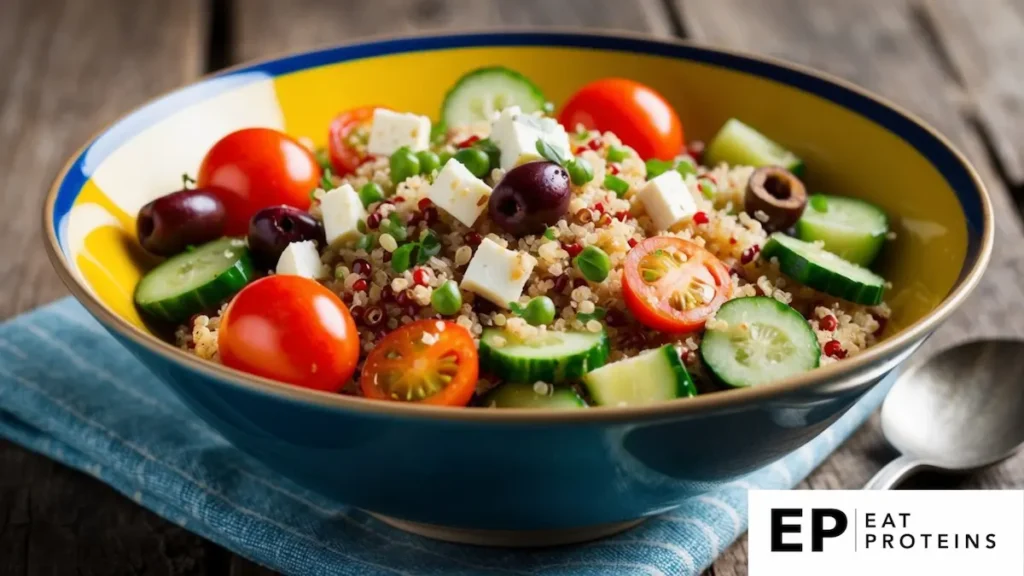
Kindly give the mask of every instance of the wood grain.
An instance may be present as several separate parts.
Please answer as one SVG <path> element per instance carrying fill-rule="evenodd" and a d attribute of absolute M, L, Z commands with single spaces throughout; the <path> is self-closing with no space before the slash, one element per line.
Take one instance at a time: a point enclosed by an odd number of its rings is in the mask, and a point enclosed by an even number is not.
<path fill-rule="evenodd" d="M 962 113 L 963 89 L 945 68 L 941 54 L 936 52 L 912 5 L 894 0 L 862 0 L 857 2 L 808 0 L 676 0 L 685 17 L 686 27 L 695 38 L 714 44 L 769 54 L 823 69 L 876 91 L 915 112 L 950 138 L 973 162 L 993 197 L 997 222 L 996 251 L 988 273 L 970 299 L 927 344 L 921 354 L 927 354 L 963 340 L 985 336 L 1024 337 L 1024 326 L 1005 310 L 1016 308 L 1024 295 L 1018 286 L 1024 260 L 1016 248 L 1024 238 L 1018 216 L 1006 187 L 997 174 L 979 136 Z M 799 488 L 859 488 L 894 455 L 882 437 L 876 416 L 809 478 Z M 967 480 L 939 480 L 933 475 L 915 481 L 912 488 L 961 482 L 963 486 L 1009 487 L 1024 481 L 1024 454 Z M 743 541 L 732 547 L 708 572 L 717 576 L 746 573 L 746 547 Z"/>
<path fill-rule="evenodd" d="M 1009 72 L 1024 70 L 1024 4 L 1016 0 L 981 0 L 973 3 L 954 0 L 915 0 L 915 4 L 934 28 L 937 41 L 948 57 L 965 90 L 968 113 L 983 125 L 1005 173 L 1015 186 L 1024 185 L 1024 114 L 1024 78 L 1018 73 Z"/>
<path fill-rule="evenodd" d="M 327 44 L 340 43 L 363 37 L 431 30 L 452 30 L 532 25 L 572 26 L 600 29 L 643 31 L 664 37 L 672 34 L 671 22 L 662 0 L 374 0 L 370 2 L 359 0 L 296 0 L 285 3 L 274 0 L 249 0 L 235 3 L 235 41 L 232 51 L 233 59 L 240 61 Z"/>

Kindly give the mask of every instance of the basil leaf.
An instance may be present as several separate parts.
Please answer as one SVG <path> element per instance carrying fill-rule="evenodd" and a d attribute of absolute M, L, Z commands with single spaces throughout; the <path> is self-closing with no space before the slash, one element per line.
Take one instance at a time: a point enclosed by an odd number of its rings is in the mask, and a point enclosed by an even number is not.
<path fill-rule="evenodd" d="M 548 143 L 543 138 L 539 138 L 536 143 L 536 148 L 539 154 L 545 159 L 563 166 L 568 162 L 568 159 L 563 156 L 560 151 Z"/>
<path fill-rule="evenodd" d="M 398 247 L 392 254 L 391 265 L 392 269 L 397 273 L 402 273 L 408 270 L 411 266 L 415 255 L 414 253 L 418 247 L 418 243 L 410 243 Z"/>
<path fill-rule="evenodd" d="M 421 235 L 420 248 L 418 255 L 418 264 L 424 264 L 432 257 L 440 253 L 442 247 L 441 243 L 436 234 L 429 230 L 425 230 Z"/>

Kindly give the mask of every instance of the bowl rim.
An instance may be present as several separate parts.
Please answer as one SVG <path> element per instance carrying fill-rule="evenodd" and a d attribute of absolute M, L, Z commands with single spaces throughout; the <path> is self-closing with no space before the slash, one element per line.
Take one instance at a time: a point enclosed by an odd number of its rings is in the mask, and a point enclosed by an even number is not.
<path fill-rule="evenodd" d="M 857 375 L 931 333 L 959 307 L 978 284 L 991 257 L 994 240 L 994 220 L 989 192 L 971 163 L 944 135 L 916 115 L 883 97 L 842 78 L 778 58 L 676 38 L 660 38 L 636 32 L 591 30 L 569 27 L 528 27 L 470 28 L 455 32 L 445 31 L 370 36 L 356 42 L 325 45 L 249 61 L 201 77 L 174 90 L 163 92 L 106 124 L 82 145 L 62 167 L 46 195 L 42 213 L 46 252 L 59 277 L 79 303 L 88 309 L 107 329 L 171 363 L 195 373 L 250 391 L 290 401 L 369 415 L 403 417 L 456 422 L 491 422 L 497 424 L 568 424 L 646 421 L 738 408 L 765 400 L 779 399 L 796 392 L 804 392 Z M 378 48 L 397 43 L 399 48 L 382 52 L 379 56 L 458 48 L 519 47 L 598 48 L 685 59 L 656 52 L 686 49 L 767 66 L 806 80 L 816 80 L 877 105 L 923 131 L 950 154 L 969 179 L 978 194 L 982 223 L 975 261 L 969 270 L 962 270 L 954 289 L 929 313 L 890 338 L 852 358 L 788 378 L 768 386 L 730 390 L 638 407 L 604 407 L 575 411 L 551 409 L 492 410 L 466 409 L 364 399 L 360 397 L 312 390 L 235 370 L 191 355 L 124 320 L 84 288 L 67 261 L 57 239 L 54 211 L 59 191 L 74 165 L 102 135 L 128 118 L 173 93 L 210 80 L 300 58 L 330 53 L 340 49 Z M 826 95 L 771 77 L 717 63 L 718 67 L 754 75 L 828 99 Z M 457 43 L 453 46 L 416 48 L 415 43 L 447 40 Z M 314 66 L 299 66 L 293 72 L 367 57 L 359 56 Z M 881 127 L 890 129 L 876 119 L 868 118 Z M 501 39 L 526 41 L 502 43 Z"/>

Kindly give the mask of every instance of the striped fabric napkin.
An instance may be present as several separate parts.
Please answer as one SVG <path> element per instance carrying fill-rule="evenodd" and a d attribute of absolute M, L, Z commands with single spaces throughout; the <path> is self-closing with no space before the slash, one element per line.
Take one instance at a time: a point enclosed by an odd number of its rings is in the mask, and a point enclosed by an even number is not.
<path fill-rule="evenodd" d="M 67 298 L 0 325 L 0 436 L 96 477 L 155 513 L 254 561 L 287 574 L 408 575 L 588 575 L 597 574 L 698 575 L 745 530 L 748 489 L 789 489 L 807 475 L 859 426 L 881 402 L 890 382 L 876 387 L 832 427 L 790 456 L 716 491 L 687 501 L 679 508 L 620 535 L 584 545 L 527 551 L 481 548 L 440 543 L 394 530 L 359 511 L 322 498 L 270 473 L 257 462 L 234 450 L 222 437 L 202 423 L 74 301 Z"/>

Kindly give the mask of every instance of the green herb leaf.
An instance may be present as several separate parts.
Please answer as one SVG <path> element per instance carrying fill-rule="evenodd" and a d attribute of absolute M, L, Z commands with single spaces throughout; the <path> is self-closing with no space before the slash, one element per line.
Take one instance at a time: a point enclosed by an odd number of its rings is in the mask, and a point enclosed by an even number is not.
<path fill-rule="evenodd" d="M 560 150 L 557 149 L 547 142 L 542 138 L 539 138 L 536 143 L 537 152 L 544 158 L 560 165 L 565 166 L 569 159 L 563 156 Z"/>
<path fill-rule="evenodd" d="M 193 185 L 194 185 L 198 182 L 188 174 L 183 172 L 182 177 L 182 184 L 183 188 L 188 188 Z"/>
<path fill-rule="evenodd" d="M 582 322 L 585 323 L 591 320 L 603 320 L 607 314 L 606 310 L 600 307 L 595 307 L 594 313 L 581 313 L 577 314 L 576 318 Z"/>
<path fill-rule="evenodd" d="M 666 161 L 654 158 L 649 160 L 645 163 L 647 178 L 649 180 L 654 178 L 674 168 L 674 163 L 670 161 Z"/>
<path fill-rule="evenodd" d="M 605 176 L 604 187 L 614 192 L 618 198 L 622 198 L 628 191 L 630 186 L 628 182 L 621 178 L 611 174 Z"/>
<path fill-rule="evenodd" d="M 402 273 L 408 270 L 414 261 L 415 253 L 418 247 L 418 243 L 410 243 L 398 247 L 392 254 L 391 265 L 392 269 L 397 273 Z"/>
<path fill-rule="evenodd" d="M 393 237 L 399 243 L 407 241 L 408 237 L 408 231 L 397 212 L 392 212 L 389 216 L 387 221 L 381 225 L 382 229 Z"/>
<path fill-rule="evenodd" d="M 554 227 L 548 227 L 545 231 L 543 235 L 545 239 L 552 240 L 556 240 L 556 232 Z"/>
<path fill-rule="evenodd" d="M 330 161 L 328 150 L 324 148 L 318 148 L 314 154 L 317 162 L 323 171 L 327 172 L 325 171 L 332 169 L 332 165 Z"/>
<path fill-rule="evenodd" d="M 359 238 L 355 245 L 356 249 L 360 249 L 368 252 L 372 249 L 375 244 L 376 240 L 376 234 L 365 234 Z"/>
<path fill-rule="evenodd" d="M 553 114 L 554 110 L 555 110 L 555 106 L 553 102 L 546 101 L 542 106 L 542 110 L 544 114 L 549 115 Z"/>
<path fill-rule="evenodd" d="M 517 302 L 509 302 L 508 307 L 512 313 L 517 316 L 521 316 L 525 312 L 525 308 Z"/>
<path fill-rule="evenodd" d="M 592 166 L 584 157 L 578 157 L 568 162 L 567 168 L 571 180 L 574 185 L 581 186 L 593 180 L 594 175 Z"/>
<path fill-rule="evenodd" d="M 420 238 L 418 257 L 418 264 L 424 264 L 432 257 L 440 253 L 442 246 L 440 241 L 435 233 L 430 230 L 424 230 Z"/>
<path fill-rule="evenodd" d="M 627 149 L 621 147 L 615 146 L 610 146 L 607 152 L 607 160 L 610 162 L 620 162 L 627 158 L 629 154 Z"/>
<path fill-rule="evenodd" d="M 439 122 L 431 126 L 430 141 L 434 146 L 442 146 L 447 138 L 447 127 L 443 122 Z"/>

